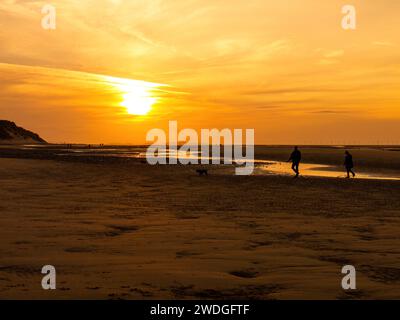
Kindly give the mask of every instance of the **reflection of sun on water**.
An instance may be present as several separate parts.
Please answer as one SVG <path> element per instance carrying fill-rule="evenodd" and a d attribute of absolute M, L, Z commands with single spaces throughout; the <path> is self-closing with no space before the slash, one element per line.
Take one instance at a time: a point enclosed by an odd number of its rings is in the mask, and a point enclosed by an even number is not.
<path fill-rule="evenodd" d="M 107 77 L 107 81 L 120 90 L 122 98 L 121 106 L 125 107 L 128 114 L 135 115 L 140 115 L 142 116 L 147 114 L 151 111 L 152 107 L 158 100 L 157 96 L 155 95 L 155 91 L 163 85 L 159 84 L 142 81 L 110 77 Z"/>

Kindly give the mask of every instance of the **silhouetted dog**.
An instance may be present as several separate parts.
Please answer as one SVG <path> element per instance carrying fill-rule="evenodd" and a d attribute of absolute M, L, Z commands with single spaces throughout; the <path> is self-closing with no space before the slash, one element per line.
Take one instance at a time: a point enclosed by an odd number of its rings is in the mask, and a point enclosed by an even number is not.
<path fill-rule="evenodd" d="M 199 174 L 199 176 L 205 175 L 208 176 L 208 170 L 204 169 L 199 169 L 195 171 Z"/>

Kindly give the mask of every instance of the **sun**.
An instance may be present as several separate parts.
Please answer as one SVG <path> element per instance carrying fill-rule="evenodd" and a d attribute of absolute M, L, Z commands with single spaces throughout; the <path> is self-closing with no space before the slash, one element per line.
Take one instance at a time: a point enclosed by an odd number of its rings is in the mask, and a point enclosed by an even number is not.
<path fill-rule="evenodd" d="M 112 86 L 118 89 L 121 99 L 120 106 L 124 107 L 127 113 L 131 115 L 140 116 L 145 116 L 151 111 L 154 104 L 158 102 L 157 91 L 159 91 L 159 88 L 165 86 L 165 85 L 143 81 L 120 78 L 110 77 L 106 77 L 108 83 L 112 84 Z"/>
<path fill-rule="evenodd" d="M 134 88 L 136 89 L 123 95 L 123 100 L 120 105 L 126 108 L 128 114 L 135 115 L 144 115 L 148 114 L 151 110 L 153 105 L 157 102 L 157 98 L 151 96 L 151 92 L 144 88 Z"/>

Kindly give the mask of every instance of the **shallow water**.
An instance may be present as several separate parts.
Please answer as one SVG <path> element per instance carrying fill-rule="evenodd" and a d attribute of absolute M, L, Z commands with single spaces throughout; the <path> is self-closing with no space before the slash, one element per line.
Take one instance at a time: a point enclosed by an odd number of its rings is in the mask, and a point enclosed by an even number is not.
<path fill-rule="evenodd" d="M 333 178 L 346 178 L 347 174 L 344 168 L 329 165 L 319 164 L 313 164 L 301 163 L 299 168 L 300 172 L 300 176 L 328 177 Z M 291 163 L 272 161 L 256 161 L 256 167 L 254 171 L 254 175 L 264 175 L 268 174 L 283 175 L 295 175 L 291 168 Z M 355 169 L 356 175 L 356 179 L 364 179 L 387 180 L 400 180 L 400 174 L 397 176 L 393 174 L 386 174 L 370 172 L 358 172 Z"/>
<path fill-rule="evenodd" d="M 94 156 L 111 157 L 134 158 L 146 159 L 146 148 L 135 146 L 115 147 L 109 146 L 89 148 L 88 146 L 76 147 L 70 148 L 60 147 L 58 155 L 66 156 Z M 300 176 L 339 178 L 346 178 L 346 173 L 344 167 L 322 164 L 300 163 Z M 265 160 L 260 160 L 254 159 L 255 167 L 253 175 L 276 175 L 293 176 L 294 174 L 291 168 L 291 163 Z M 193 152 L 179 151 L 166 149 L 159 152 L 159 156 L 165 156 L 166 158 L 183 159 L 204 160 L 208 160 L 209 164 L 213 160 L 222 164 L 224 160 L 220 157 L 214 157 L 203 154 L 201 151 Z M 400 180 L 400 172 L 390 172 L 386 173 L 370 171 L 359 171 L 355 167 L 356 179 L 394 180 Z M 24 149 L 35 149 L 38 147 L 25 145 Z M 233 161 L 233 163 L 239 164 L 244 161 Z"/>

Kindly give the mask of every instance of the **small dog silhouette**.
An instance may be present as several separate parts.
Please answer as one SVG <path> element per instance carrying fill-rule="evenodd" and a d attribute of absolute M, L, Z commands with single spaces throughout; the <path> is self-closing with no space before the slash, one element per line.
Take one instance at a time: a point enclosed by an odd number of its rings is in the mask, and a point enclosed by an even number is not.
<path fill-rule="evenodd" d="M 205 175 L 208 176 L 208 170 L 204 169 L 199 169 L 195 171 L 199 174 L 199 176 Z"/>

